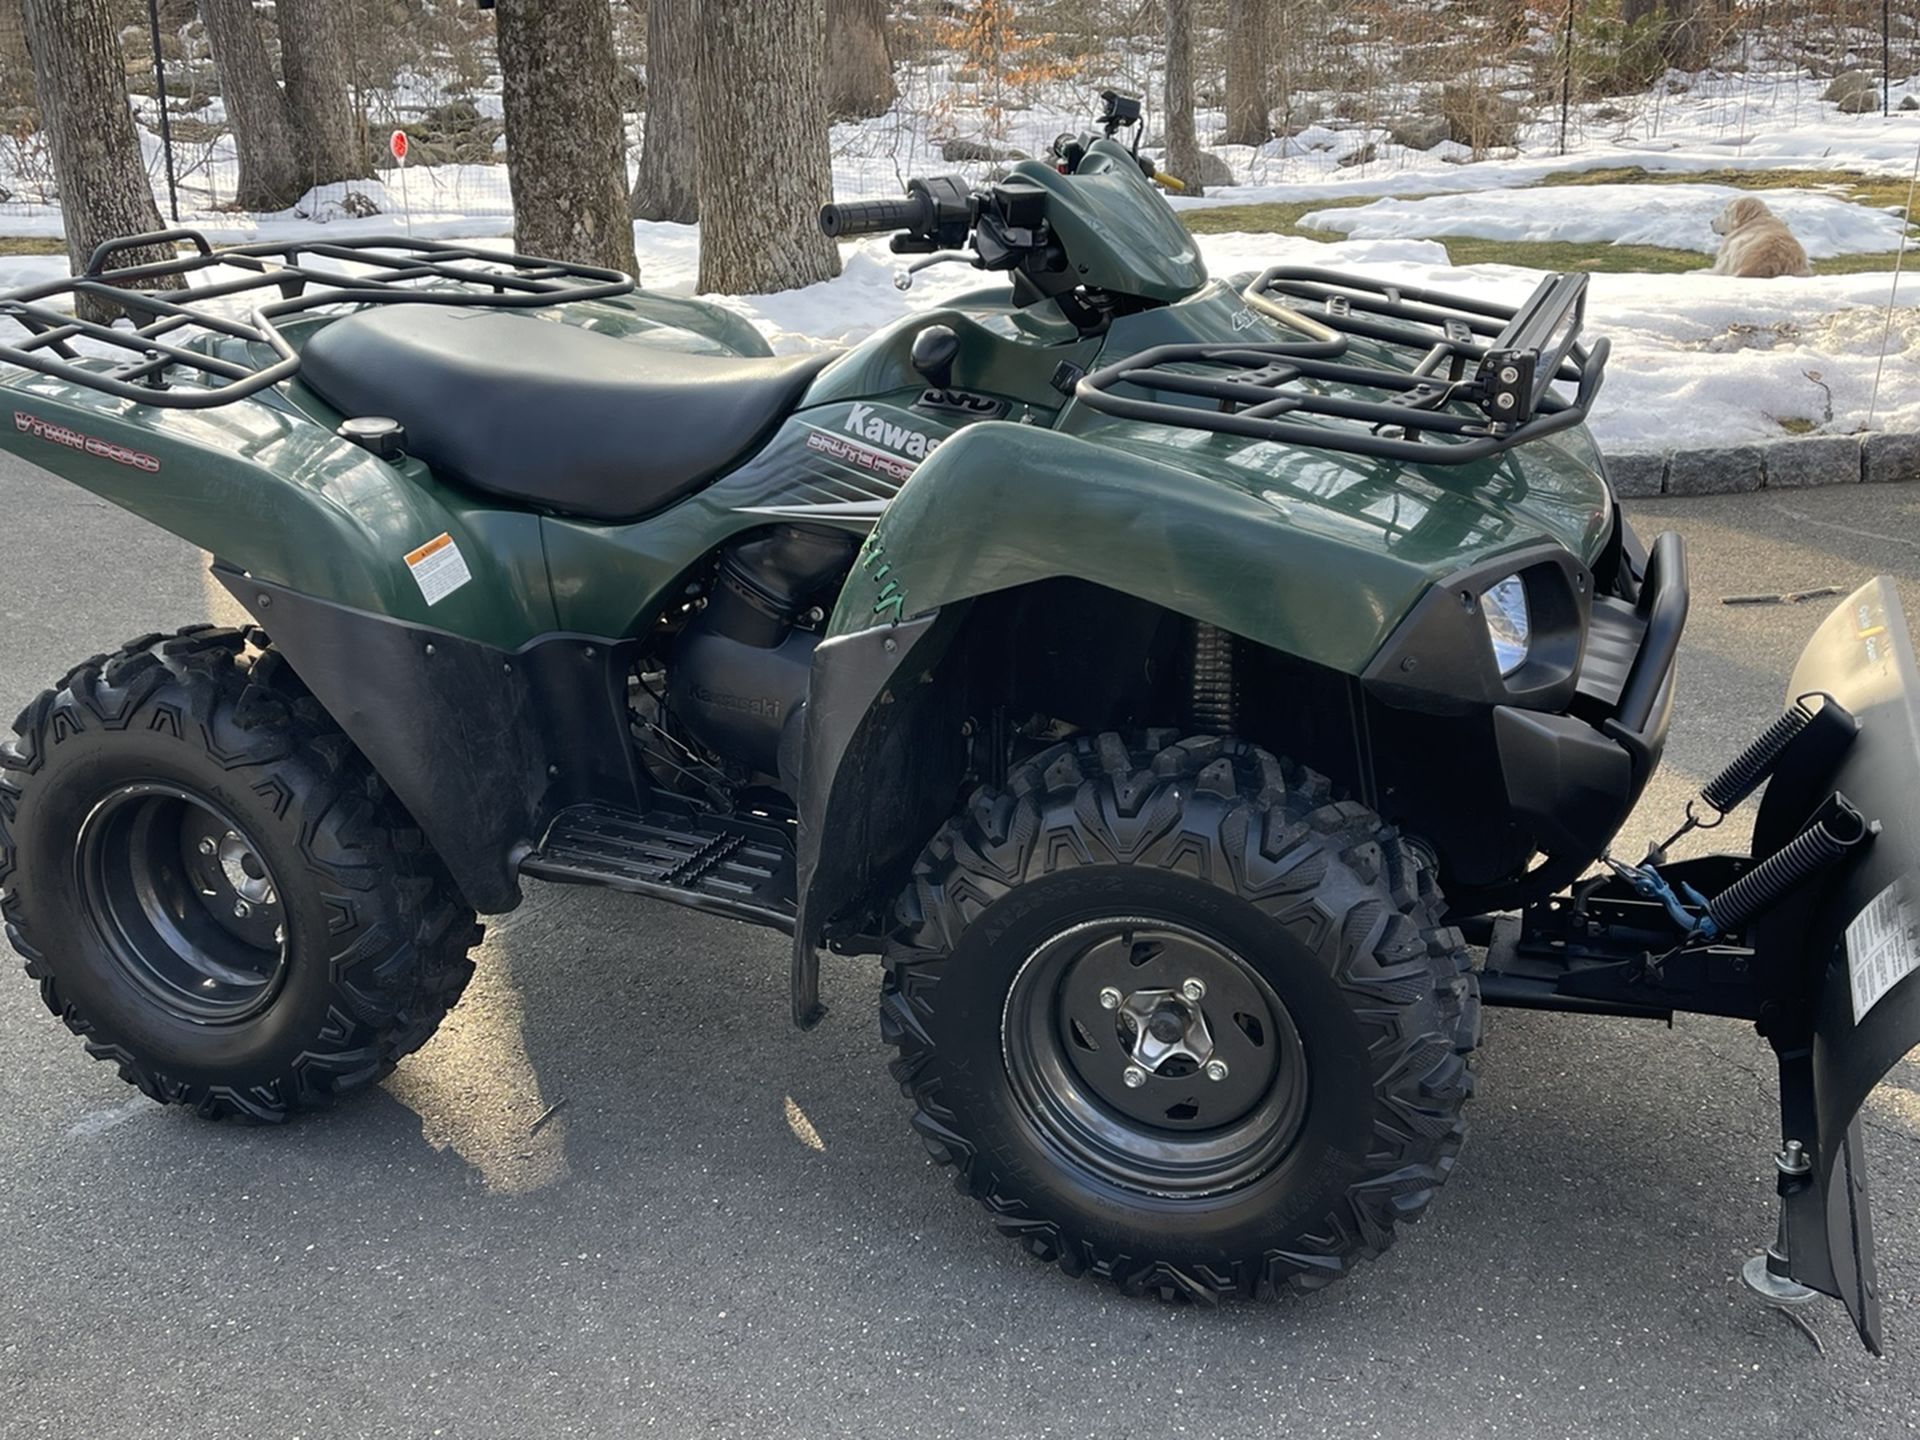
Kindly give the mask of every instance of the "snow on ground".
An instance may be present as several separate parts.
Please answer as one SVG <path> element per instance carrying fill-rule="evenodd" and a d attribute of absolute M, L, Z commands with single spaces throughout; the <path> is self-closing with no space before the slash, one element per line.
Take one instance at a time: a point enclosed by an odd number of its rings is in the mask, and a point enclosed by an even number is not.
<path fill-rule="evenodd" d="M 1631 450 L 1776 439 L 1786 433 L 1781 421 L 1810 424 L 1827 433 L 1851 433 L 1865 426 L 1893 276 L 1883 273 L 1760 282 L 1689 273 L 1673 275 L 1595 274 L 1588 299 L 1588 336 L 1608 336 L 1613 355 L 1590 423 L 1606 449 Z M 832 281 L 778 294 L 713 298 L 754 322 L 781 353 L 850 346 L 911 311 L 933 308 L 994 281 L 963 265 L 942 266 L 923 271 L 905 293 L 893 284 L 900 264 L 879 237 L 843 247 L 844 273 Z M 1229 234 L 1198 237 L 1211 273 L 1224 277 L 1279 263 L 1350 268 L 1366 275 L 1518 304 L 1541 278 L 1538 272 L 1505 266 L 1452 267 L 1443 246 L 1432 240 L 1399 238 L 1328 243 L 1264 234 Z M 1920 430 L 1920 275 L 1902 279 L 1874 423 L 1876 429 Z M 695 293 L 699 227 L 643 222 L 635 225 L 642 283 L 651 290 Z M 9 290 L 56 278 L 67 270 L 62 256 L 0 257 L 0 288 Z"/>
<path fill-rule="evenodd" d="M 1612 349 L 1604 386 L 1591 415 L 1591 428 L 1608 450 L 1642 450 L 1781 439 L 1787 432 L 1782 422 L 1810 424 L 1824 433 L 1851 434 L 1866 427 L 1892 279 L 1887 273 L 1757 282 L 1691 273 L 1673 275 L 1595 274 L 1589 287 L 1587 336 L 1609 338 Z M 1920 431 L 1920 282 L 1910 275 L 1901 282 L 1873 423 L 1875 429 Z M 1438 263 L 1369 265 L 1372 274 L 1517 304 L 1540 278 L 1538 273 L 1499 265 L 1452 269 L 1436 257 Z M 1260 252 L 1254 237 L 1218 237 L 1251 259 Z M 1225 259 L 1207 246 L 1210 264 Z"/>
<path fill-rule="evenodd" d="M 1635 450 L 1780 439 L 1787 433 L 1781 422 L 1807 422 L 1828 433 L 1852 433 L 1866 424 L 1892 275 L 1871 273 L 1800 280 L 1750 281 L 1704 275 L 1595 274 L 1588 298 L 1588 337 L 1608 336 L 1612 350 L 1605 384 L 1592 412 L 1592 429 L 1609 450 Z M 878 239 L 847 247 L 844 273 L 833 281 L 775 295 L 720 299 L 759 326 L 781 352 L 850 345 L 910 310 L 932 308 L 984 283 L 978 273 L 957 265 L 926 270 L 904 294 L 891 283 L 898 263 Z M 1518 305 L 1539 281 L 1540 273 L 1508 266 L 1451 267 L 1443 247 L 1434 241 L 1399 239 L 1322 244 L 1288 236 L 1223 234 L 1198 237 L 1211 272 L 1222 277 L 1281 263 L 1351 268 L 1384 278 Z M 1920 430 L 1920 308 L 1920 275 L 1902 281 L 1873 428 Z M 691 292 L 697 247 L 688 227 L 654 226 L 641 229 L 641 243 L 660 263 L 641 262 L 648 286 Z"/>
<path fill-rule="evenodd" d="M 1413 199 L 1382 199 L 1362 206 L 1312 211 L 1300 220 L 1303 227 L 1333 231 L 1357 239 L 1468 236 L 1519 241 L 1599 242 L 1657 246 L 1714 253 L 1720 240 L 1711 223 L 1731 200 L 1755 193 L 1729 186 L 1698 184 L 1623 184 L 1494 191 Z M 1812 259 L 1859 253 L 1883 253 L 1899 247 L 1904 226 L 1902 216 L 1809 189 L 1766 191 L 1759 196 L 1788 225 Z"/>
<path fill-rule="evenodd" d="M 1555 171 L 1634 166 L 1665 173 L 1810 167 L 1908 176 L 1920 147 L 1920 112 L 1844 116 L 1817 98 L 1824 84 L 1807 76 L 1691 76 L 1687 93 L 1654 92 L 1609 117 L 1601 106 L 1579 108 L 1564 156 L 1550 118 L 1523 128 L 1518 149 L 1477 161 L 1455 144 L 1418 152 L 1390 143 L 1380 126 L 1312 126 L 1260 148 L 1216 146 L 1242 183 L 1176 207 L 1425 194 L 1444 198 L 1389 202 L 1309 217 L 1321 228 L 1352 227 L 1352 238 L 1331 245 L 1261 233 L 1201 236 L 1201 248 L 1216 276 L 1281 262 L 1355 268 L 1372 276 L 1520 302 L 1540 275 L 1504 266 L 1453 268 L 1434 234 L 1647 243 L 1711 251 L 1710 218 L 1734 191 L 1711 185 L 1522 188 Z M 1864 426 L 1893 278 L 1889 273 L 1748 282 L 1699 274 L 1595 274 L 1590 292 L 1588 334 L 1610 336 L 1613 356 L 1592 423 L 1604 446 L 1627 449 L 1771 439 L 1807 423 L 1832 434 Z M 505 169 L 480 165 L 418 166 L 357 187 L 384 207 L 376 217 L 347 215 L 343 187 L 328 187 L 278 215 L 241 215 L 208 207 L 232 186 L 229 152 L 221 152 L 182 195 L 183 218 L 218 243 L 407 233 L 443 237 L 505 237 Z M 1086 128 L 1093 97 L 1061 93 L 1048 103 L 1011 111 L 987 134 L 979 116 L 947 104 L 834 128 L 833 188 L 841 199 L 898 194 L 906 177 L 960 171 L 979 181 L 992 162 L 947 163 L 939 153 L 945 136 L 983 136 L 995 146 L 1038 155 L 1057 132 Z M 776 295 L 715 298 L 757 323 L 781 352 L 852 345 L 893 319 L 990 282 L 960 265 L 924 271 L 908 293 L 894 288 L 898 262 L 879 238 L 844 247 L 845 273 L 830 282 Z M 1899 218 L 1816 190 L 1764 191 L 1815 256 L 1888 250 L 1899 244 Z M 1920 430 L 1920 277 L 1901 282 L 1874 427 Z M 698 227 L 639 222 L 635 227 L 641 282 L 650 288 L 692 294 L 697 278 Z M 0 257 L 0 290 L 36 283 L 64 273 L 61 257 Z M 59 234 L 58 211 L 12 203 L 0 215 L 0 234 Z M 1200 113 L 1202 138 L 1219 132 L 1219 113 Z M 1894 105 L 1920 84 L 1896 85 Z"/>

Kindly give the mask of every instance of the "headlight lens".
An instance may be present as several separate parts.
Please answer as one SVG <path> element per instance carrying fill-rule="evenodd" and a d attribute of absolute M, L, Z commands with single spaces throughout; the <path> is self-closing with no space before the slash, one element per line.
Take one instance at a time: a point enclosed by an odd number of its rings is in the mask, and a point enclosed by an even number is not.
<path fill-rule="evenodd" d="M 1483 593 L 1482 606 L 1495 659 L 1502 677 L 1510 675 L 1526 661 L 1531 635 L 1531 621 L 1524 582 L 1517 573 L 1501 580 Z"/>

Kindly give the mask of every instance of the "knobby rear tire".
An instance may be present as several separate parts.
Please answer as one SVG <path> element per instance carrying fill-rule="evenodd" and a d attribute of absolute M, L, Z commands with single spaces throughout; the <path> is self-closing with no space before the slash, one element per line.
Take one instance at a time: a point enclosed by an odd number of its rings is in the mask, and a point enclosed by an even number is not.
<path fill-rule="evenodd" d="M 158 1102 L 188 1106 L 204 1117 L 274 1122 L 375 1082 L 428 1038 L 465 987 L 483 930 L 419 832 L 376 774 L 260 633 L 198 626 L 170 636 L 148 635 L 82 663 L 26 707 L 0 751 L 0 918 L 50 1011 L 125 1079 Z M 146 778 L 208 798 L 257 844 L 284 904 L 284 958 L 271 1003 L 230 1023 L 196 1025 L 158 1002 L 113 958 L 72 860 L 90 810 L 103 794 Z"/>

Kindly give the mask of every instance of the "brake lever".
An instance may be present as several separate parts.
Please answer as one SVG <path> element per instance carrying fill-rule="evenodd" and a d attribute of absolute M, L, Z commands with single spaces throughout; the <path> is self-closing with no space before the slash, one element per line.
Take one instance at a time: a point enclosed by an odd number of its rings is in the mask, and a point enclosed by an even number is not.
<path fill-rule="evenodd" d="M 978 257 L 967 251 L 947 250 L 933 253 L 898 270 L 893 277 L 893 283 L 896 289 L 905 292 L 912 288 L 915 275 L 920 271 L 939 264 L 955 262 L 965 262 L 979 269 L 980 263 Z"/>

